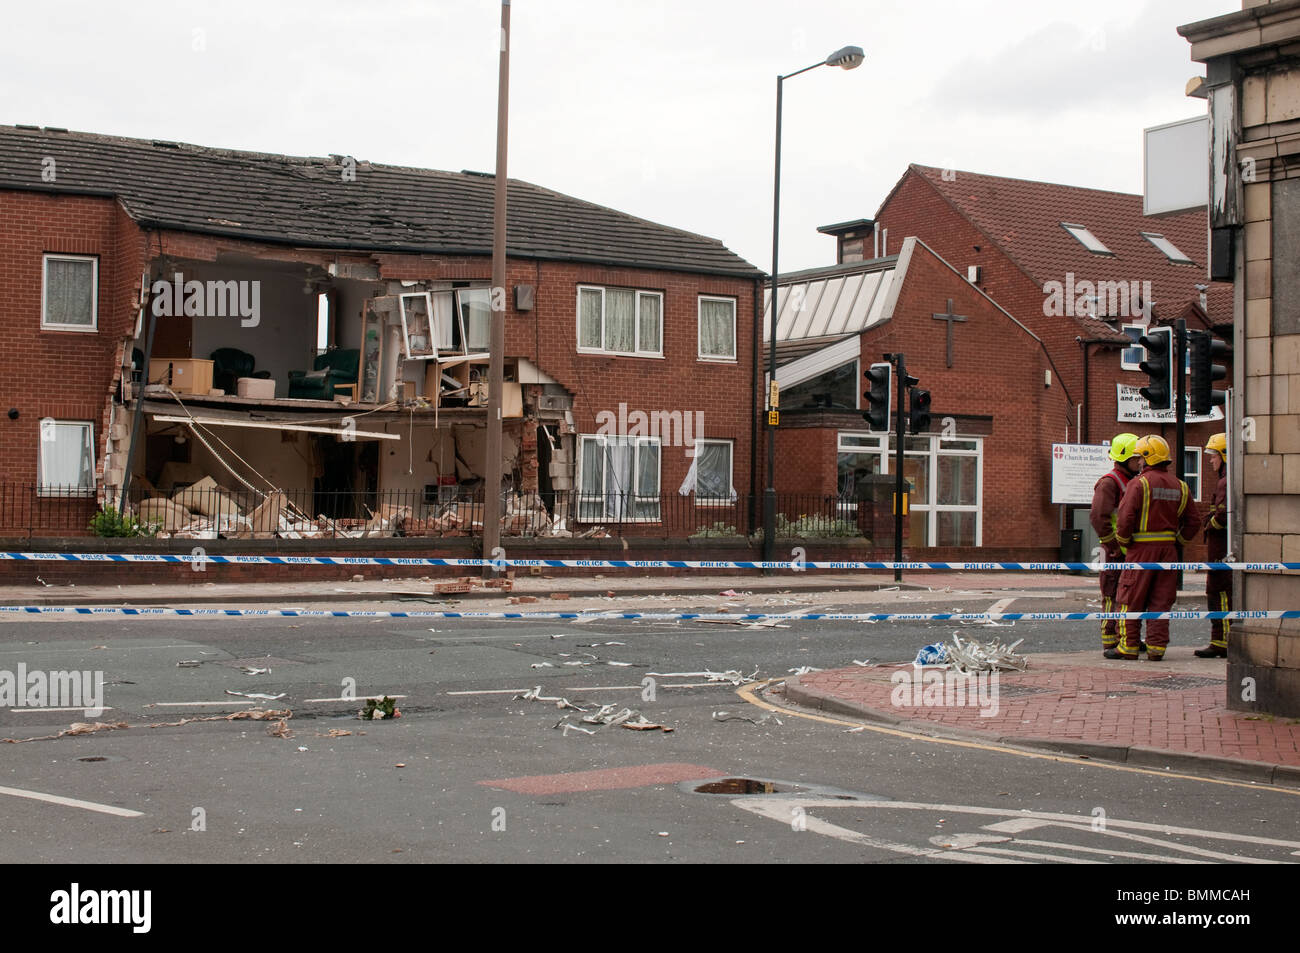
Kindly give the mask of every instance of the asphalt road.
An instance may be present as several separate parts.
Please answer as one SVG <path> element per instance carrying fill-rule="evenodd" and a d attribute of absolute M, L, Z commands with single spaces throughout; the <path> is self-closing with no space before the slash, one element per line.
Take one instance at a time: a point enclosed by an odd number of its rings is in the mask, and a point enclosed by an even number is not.
<path fill-rule="evenodd" d="M 923 623 L 794 623 L 782 628 L 699 623 L 502 621 L 101 619 L 11 619 L 0 622 L 0 670 L 89 669 L 105 673 L 103 722 L 127 721 L 132 728 L 0 746 L 0 863 L 401 862 L 668 862 L 967 863 L 1296 862 L 1300 849 L 1295 794 L 1269 788 L 924 738 L 793 712 L 771 715 L 726 683 L 687 673 L 733 671 L 767 680 L 802 666 L 839 667 L 857 660 L 902 661 L 953 628 Z M 1096 648 L 1093 624 L 1019 623 L 1012 629 L 971 628 L 976 635 L 1023 638 L 1026 653 Z M 635 709 L 672 732 L 601 727 L 591 735 L 556 724 L 581 725 L 581 713 L 517 695 L 538 686 L 543 697 Z M 0 739 L 48 736 L 86 719 L 83 713 L 0 709 Z M 160 727 L 146 725 L 241 712 L 256 703 L 227 691 L 271 694 L 265 706 L 291 709 L 290 737 L 272 736 L 275 721 L 219 720 Z M 909 611 L 989 608 L 988 594 L 924 593 L 908 602 Z M 356 700 L 338 700 L 354 687 L 356 695 L 399 695 L 400 720 L 361 722 Z M 1060 593 L 1018 597 L 1014 610 L 1061 608 Z M 698 793 L 700 782 L 748 778 L 769 784 L 724 785 L 721 793 Z M 786 608 L 850 608 L 839 593 Z M 717 604 L 682 600 L 675 607 L 717 610 Z"/>

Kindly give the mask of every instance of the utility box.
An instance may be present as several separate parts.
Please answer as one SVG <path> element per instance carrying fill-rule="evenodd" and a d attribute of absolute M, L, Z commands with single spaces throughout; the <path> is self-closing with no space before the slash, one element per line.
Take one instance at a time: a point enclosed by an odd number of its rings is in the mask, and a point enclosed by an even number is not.
<path fill-rule="evenodd" d="M 855 494 L 857 501 L 857 525 L 860 532 L 878 546 L 892 544 L 894 537 L 894 496 L 897 486 L 897 477 L 893 474 L 870 473 L 857 476 L 855 483 Z M 903 532 L 905 539 L 909 532 L 910 517 L 903 516 Z M 904 493 L 910 494 L 913 489 L 912 483 L 905 479 L 903 483 Z"/>

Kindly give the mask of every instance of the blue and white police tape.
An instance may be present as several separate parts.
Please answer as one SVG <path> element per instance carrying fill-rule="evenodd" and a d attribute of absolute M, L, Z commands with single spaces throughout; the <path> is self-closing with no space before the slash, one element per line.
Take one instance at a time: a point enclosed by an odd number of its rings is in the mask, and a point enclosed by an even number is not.
<path fill-rule="evenodd" d="M 918 613 L 751 613 L 737 614 L 698 612 L 618 612 L 614 611 L 522 612 L 412 610 L 408 611 L 370 610 L 133 607 L 39 606 L 0 606 L 0 613 L 81 616 L 117 615 L 147 617 L 152 616 L 177 616 L 211 618 L 269 617 L 348 618 L 406 618 L 484 620 L 589 620 L 714 621 L 739 623 L 825 621 L 861 622 L 906 621 L 961 622 L 1148 620 L 1225 620 L 1300 619 L 1300 610 L 1266 610 L 1118 612 Z"/>
<path fill-rule="evenodd" d="M 857 570 L 1036 571 L 1063 572 L 1133 569 L 1203 571 L 1269 571 L 1300 570 L 1300 562 L 1144 562 L 1122 563 L 1045 562 L 904 562 L 882 561 L 780 561 L 540 559 L 474 558 L 227 555 L 200 552 L 188 554 L 58 553 L 0 552 L 0 560 L 57 562 L 174 563 L 202 565 L 313 565 L 352 566 L 426 566 L 468 568 L 492 567 L 498 569 L 531 567 L 558 568 L 687 569 Z"/>

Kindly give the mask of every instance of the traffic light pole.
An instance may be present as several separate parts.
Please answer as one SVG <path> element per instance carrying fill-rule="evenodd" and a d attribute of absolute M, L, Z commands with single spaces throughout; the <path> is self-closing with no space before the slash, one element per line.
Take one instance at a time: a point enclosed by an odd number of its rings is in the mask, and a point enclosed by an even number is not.
<path fill-rule="evenodd" d="M 904 448 L 906 429 L 904 402 L 906 385 L 906 375 L 903 353 L 895 353 L 889 357 L 894 361 L 897 393 L 896 404 L 896 437 L 894 513 L 894 560 L 896 564 L 903 562 L 903 552 Z M 902 582 L 902 569 L 895 565 L 895 582 Z"/>
<path fill-rule="evenodd" d="M 1187 334 L 1185 318 L 1176 321 L 1175 342 L 1176 390 L 1175 396 L 1176 418 L 1176 472 L 1178 480 L 1182 482 L 1185 476 L 1185 455 L 1184 451 L 1187 404 L 1186 388 Z M 1178 570 L 1176 589 L 1181 589 L 1183 584 L 1183 572 Z M 1182 545 L 1177 545 L 1178 558 L 1181 562 L 1183 555 Z"/>
<path fill-rule="evenodd" d="M 1186 388 L 1187 334 L 1185 319 L 1178 319 L 1176 323 L 1175 342 L 1176 389 L 1175 394 L 1176 422 L 1176 473 L 1180 482 L 1185 476 L 1185 467 L 1184 452 L 1187 403 Z"/>

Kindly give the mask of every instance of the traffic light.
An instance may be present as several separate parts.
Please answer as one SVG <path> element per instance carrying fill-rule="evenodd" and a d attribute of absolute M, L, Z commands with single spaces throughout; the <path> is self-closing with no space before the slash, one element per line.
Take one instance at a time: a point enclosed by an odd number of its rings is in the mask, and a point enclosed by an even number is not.
<path fill-rule="evenodd" d="M 1174 329 L 1169 327 L 1149 329 L 1147 333 L 1139 338 L 1138 344 L 1146 350 L 1146 360 L 1140 363 L 1140 369 L 1149 377 L 1149 385 L 1140 389 L 1139 393 L 1146 399 L 1152 410 L 1167 410 L 1173 408 Z"/>
<path fill-rule="evenodd" d="M 928 431 L 931 423 L 930 407 L 931 403 L 931 396 L 928 390 L 912 387 L 909 391 L 908 432 L 914 435 Z"/>
<path fill-rule="evenodd" d="M 892 363 L 887 362 L 873 363 L 864 374 L 869 383 L 869 389 L 863 392 L 869 408 L 863 415 L 871 431 L 887 433 L 889 429 L 891 406 Z"/>
<path fill-rule="evenodd" d="M 1189 335 L 1190 341 L 1191 367 L 1189 409 L 1191 413 L 1201 415 L 1209 414 L 1213 406 L 1225 404 L 1226 392 L 1213 389 L 1213 383 L 1226 377 L 1226 366 L 1213 363 L 1214 359 L 1224 357 L 1229 346 L 1210 331 L 1191 331 Z"/>

